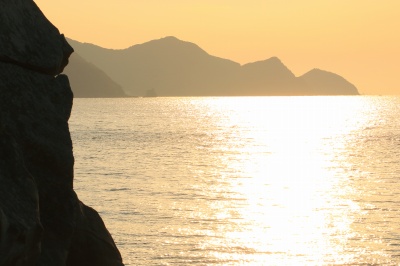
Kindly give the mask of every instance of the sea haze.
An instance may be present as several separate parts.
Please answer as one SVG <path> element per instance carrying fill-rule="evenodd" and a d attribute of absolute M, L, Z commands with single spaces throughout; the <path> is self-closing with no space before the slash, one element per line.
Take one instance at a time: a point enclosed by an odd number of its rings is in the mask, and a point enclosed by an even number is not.
<path fill-rule="evenodd" d="M 75 189 L 82 200 L 100 212 L 113 235 L 127 265 L 383 265 L 400 265 L 400 184 L 398 180 L 400 173 L 400 98 L 355 96 L 327 97 L 247 97 L 177 98 L 75 99 L 70 125 L 74 145 L 75 165 Z"/>

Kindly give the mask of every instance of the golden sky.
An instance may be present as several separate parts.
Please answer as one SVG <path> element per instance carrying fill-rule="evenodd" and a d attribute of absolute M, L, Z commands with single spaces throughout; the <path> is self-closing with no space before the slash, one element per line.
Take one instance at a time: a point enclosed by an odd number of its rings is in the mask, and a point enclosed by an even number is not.
<path fill-rule="evenodd" d="M 400 0 L 248 0 L 127 0 L 34 0 L 45 14 L 66 36 L 79 41 L 93 43 L 103 47 L 119 49 L 167 36 L 174 36 L 182 40 L 195 43 L 212 55 L 233 60 L 242 64 L 262 60 L 276 55 L 297 77 L 314 68 L 318 68 L 339 74 L 354 84 L 362 94 L 400 94 Z"/>

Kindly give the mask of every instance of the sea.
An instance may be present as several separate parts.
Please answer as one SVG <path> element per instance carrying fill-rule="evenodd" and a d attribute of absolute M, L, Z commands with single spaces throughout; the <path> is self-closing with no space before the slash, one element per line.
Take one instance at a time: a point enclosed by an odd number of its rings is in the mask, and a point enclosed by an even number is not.
<path fill-rule="evenodd" d="M 98 211 L 112 235 L 122 255 L 125 265 L 400 265 L 400 97 L 388 96 L 306 96 L 302 97 L 173 97 L 98 99 L 75 99 L 69 125 L 73 142 L 75 161 L 74 187 L 81 200 Z"/>

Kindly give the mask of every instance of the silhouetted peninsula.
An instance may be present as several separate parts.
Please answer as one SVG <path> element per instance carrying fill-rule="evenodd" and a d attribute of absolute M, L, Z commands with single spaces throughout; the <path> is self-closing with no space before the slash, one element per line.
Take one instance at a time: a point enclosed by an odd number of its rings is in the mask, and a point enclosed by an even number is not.
<path fill-rule="evenodd" d="M 69 40 L 71 44 L 81 56 L 101 69 L 123 88 L 128 95 L 139 96 L 145 96 L 148 88 L 157 88 L 157 96 L 248 96 L 287 95 L 357 95 L 358 93 L 354 86 L 343 78 L 338 83 L 338 75 L 328 72 L 323 72 L 326 74 L 312 75 L 305 74 L 301 77 L 297 77 L 276 57 L 252 63 L 241 65 L 233 61 L 210 55 L 195 44 L 180 40 L 174 37 L 166 37 L 161 39 L 151 41 L 120 50 L 106 49 L 95 45 Z"/>
<path fill-rule="evenodd" d="M 118 97 L 128 97 L 122 89 L 120 85 L 115 82 L 103 71 L 91 63 L 88 62 L 76 53 L 71 55 L 68 66 L 65 68 L 64 73 L 68 75 L 71 85 L 72 90 L 75 98 L 96 98 L 105 97 L 109 98 Z"/>

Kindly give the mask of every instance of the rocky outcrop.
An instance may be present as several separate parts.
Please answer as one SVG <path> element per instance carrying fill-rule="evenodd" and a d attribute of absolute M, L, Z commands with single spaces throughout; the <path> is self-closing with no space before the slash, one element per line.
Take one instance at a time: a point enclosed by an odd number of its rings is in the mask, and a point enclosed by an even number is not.
<path fill-rule="evenodd" d="M 0 0 L 1 13 L 0 20 L 0 60 L 4 62 L 10 62 L 45 74 L 56 75 L 62 72 L 63 68 L 67 65 L 69 55 L 73 52 L 72 48 L 66 41 L 63 35 L 60 35 L 58 29 L 51 24 L 32 0 Z"/>
<path fill-rule="evenodd" d="M 80 202 L 73 189 L 73 173 L 74 159 L 72 151 L 72 143 L 68 127 L 68 120 L 71 112 L 73 96 L 67 76 L 60 74 L 68 62 L 68 58 L 73 50 L 54 26 L 47 20 L 32 0 L 0 0 L 0 226 L 0 265 L 39 265 L 43 266 L 74 265 L 123 265 L 120 254 L 102 221 L 96 212 Z"/>

